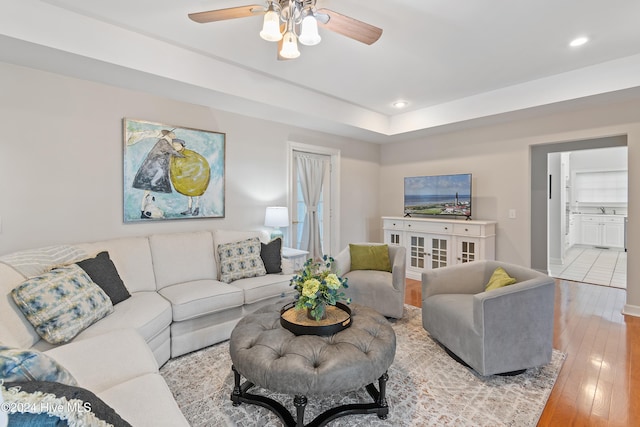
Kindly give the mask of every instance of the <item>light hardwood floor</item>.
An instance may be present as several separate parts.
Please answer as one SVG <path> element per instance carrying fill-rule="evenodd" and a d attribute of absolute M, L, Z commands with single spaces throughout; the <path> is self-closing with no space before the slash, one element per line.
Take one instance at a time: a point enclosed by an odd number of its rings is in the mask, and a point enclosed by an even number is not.
<path fill-rule="evenodd" d="M 640 318 L 622 315 L 621 311 L 625 302 L 625 290 L 602 286 L 556 280 L 554 347 L 568 355 L 537 426 L 596 426 L 601 427 L 640 426 Z M 405 303 L 421 307 L 421 285 L 419 281 L 407 279 Z"/>

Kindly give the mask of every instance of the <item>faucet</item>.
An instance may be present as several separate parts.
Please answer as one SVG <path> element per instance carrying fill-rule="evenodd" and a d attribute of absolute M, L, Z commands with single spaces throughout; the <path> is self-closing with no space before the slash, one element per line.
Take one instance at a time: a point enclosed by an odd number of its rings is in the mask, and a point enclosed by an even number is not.
<path fill-rule="evenodd" d="M 601 207 L 598 209 L 600 209 L 602 214 L 603 214 L 607 213 L 605 211 L 605 207 Z"/>

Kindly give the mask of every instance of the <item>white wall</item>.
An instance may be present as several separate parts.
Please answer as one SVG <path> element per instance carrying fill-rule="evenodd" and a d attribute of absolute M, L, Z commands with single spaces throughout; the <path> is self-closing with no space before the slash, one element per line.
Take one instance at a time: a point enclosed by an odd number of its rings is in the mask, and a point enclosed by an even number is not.
<path fill-rule="evenodd" d="M 336 148 L 341 151 L 342 198 L 341 203 L 341 247 L 349 242 L 379 238 L 379 230 L 371 226 L 372 218 L 379 218 L 378 205 L 379 147 L 377 145 L 246 117 L 200 106 L 22 67 L 0 63 L 0 113 L 3 135 L 0 153 L 0 254 L 22 249 L 69 242 L 79 242 L 150 233 L 222 228 L 231 229 L 258 229 L 263 227 L 264 208 L 269 205 L 287 205 L 287 141 L 293 141 Z M 146 223 L 124 224 L 122 212 L 122 117 L 132 118 L 226 133 L 226 217 L 222 219 L 199 219 Z"/>
<path fill-rule="evenodd" d="M 635 219 L 640 211 L 640 100 L 622 102 L 605 106 L 580 109 L 570 112 L 511 122 L 506 124 L 438 134 L 422 139 L 381 146 L 380 211 L 382 215 L 402 215 L 404 176 L 459 173 L 473 173 L 473 187 L 474 219 L 498 220 L 496 244 L 497 259 L 527 266 L 531 265 L 531 165 L 530 150 L 533 145 L 582 140 L 627 134 L 629 171 L 628 282 L 627 311 L 640 315 L 640 263 L 634 261 L 640 250 L 640 225 Z M 508 219 L 508 209 L 516 209 L 516 219 Z"/>
<path fill-rule="evenodd" d="M 623 170 L 627 170 L 628 159 L 626 147 L 614 147 L 610 148 L 587 150 L 582 150 L 571 152 L 571 160 L 570 167 L 571 171 L 582 171 Z"/>

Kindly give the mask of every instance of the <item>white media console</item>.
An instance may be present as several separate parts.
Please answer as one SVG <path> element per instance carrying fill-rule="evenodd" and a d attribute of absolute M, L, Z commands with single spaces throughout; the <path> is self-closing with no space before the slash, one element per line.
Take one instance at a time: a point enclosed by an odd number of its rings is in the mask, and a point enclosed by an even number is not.
<path fill-rule="evenodd" d="M 484 259 L 495 260 L 495 243 L 496 221 L 447 219 L 437 218 L 418 218 L 382 217 L 383 222 L 384 242 L 391 245 L 400 245 L 405 247 L 407 251 L 407 277 L 420 281 L 422 271 L 450 265 Z"/>

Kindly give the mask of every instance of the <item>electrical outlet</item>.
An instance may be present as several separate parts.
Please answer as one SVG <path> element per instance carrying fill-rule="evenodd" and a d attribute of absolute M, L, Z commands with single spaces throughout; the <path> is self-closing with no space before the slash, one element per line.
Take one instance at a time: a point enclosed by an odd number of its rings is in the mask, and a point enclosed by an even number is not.
<path fill-rule="evenodd" d="M 516 217 L 516 210 L 514 209 L 509 209 L 508 214 L 508 218 L 513 219 L 517 218 Z"/>

